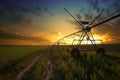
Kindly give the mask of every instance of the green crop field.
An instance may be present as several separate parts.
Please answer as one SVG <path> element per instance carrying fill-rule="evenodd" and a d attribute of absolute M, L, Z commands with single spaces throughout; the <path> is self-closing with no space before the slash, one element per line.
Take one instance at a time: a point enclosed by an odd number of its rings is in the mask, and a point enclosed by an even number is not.
<path fill-rule="evenodd" d="M 110 54 L 109 52 L 111 51 L 111 53 L 117 48 L 114 48 L 116 47 L 112 48 L 112 52 L 111 50 L 106 51 L 108 52 L 108 54 L 104 55 L 105 56 L 101 55 L 95 53 L 97 52 L 92 51 L 88 51 L 87 54 L 83 52 L 81 52 L 81 55 L 75 58 L 71 56 L 70 51 L 69 49 L 64 49 L 66 48 L 61 49 L 57 52 L 59 52 L 58 54 L 54 54 L 54 58 L 55 72 L 53 72 L 58 74 L 56 74 L 60 79 L 61 80 L 119 80 L 120 78 L 120 72 L 119 74 L 120 68 L 120 55 L 118 51 L 119 51 L 119 50 L 115 52 L 112 53 L 114 54 Z"/>
<path fill-rule="evenodd" d="M 104 45 L 107 55 L 102 55 L 98 54 L 94 51 L 88 51 L 87 53 L 83 52 L 80 53 L 80 56 L 79 56 L 75 58 L 71 56 L 70 52 L 72 48 L 68 46 L 62 47 L 41 46 L 0 46 L 0 80 L 42 80 L 120 80 L 120 72 L 119 74 L 120 68 L 120 46 L 119 44 L 116 44 L 112 45 Z M 22 73 L 22 76 L 18 74 Z M 48 62 L 51 61 L 51 64 Z M 18 77 L 18 78 L 15 77 L 19 76 Z"/>
<path fill-rule="evenodd" d="M 0 67 L 4 66 L 5 64 L 11 62 L 9 61 L 13 61 L 24 57 L 31 54 L 32 53 L 39 50 L 44 48 L 45 47 L 37 46 L 0 46 Z"/>
<path fill-rule="evenodd" d="M 0 80 L 11 80 L 15 79 L 15 77 L 19 72 L 21 70 L 27 66 L 30 62 L 32 59 L 33 58 L 38 55 L 43 55 L 44 51 L 44 49 L 48 48 L 48 46 L 0 46 Z"/>

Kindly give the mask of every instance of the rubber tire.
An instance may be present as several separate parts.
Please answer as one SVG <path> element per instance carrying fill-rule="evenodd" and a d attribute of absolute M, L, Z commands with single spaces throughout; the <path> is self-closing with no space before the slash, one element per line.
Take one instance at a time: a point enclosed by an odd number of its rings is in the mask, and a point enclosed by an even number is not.
<path fill-rule="evenodd" d="M 97 53 L 101 55 L 105 55 L 105 49 L 103 48 L 99 48 L 97 51 Z"/>
<path fill-rule="evenodd" d="M 71 51 L 71 54 L 73 58 L 78 58 L 80 56 L 80 52 L 77 48 L 73 48 Z"/>

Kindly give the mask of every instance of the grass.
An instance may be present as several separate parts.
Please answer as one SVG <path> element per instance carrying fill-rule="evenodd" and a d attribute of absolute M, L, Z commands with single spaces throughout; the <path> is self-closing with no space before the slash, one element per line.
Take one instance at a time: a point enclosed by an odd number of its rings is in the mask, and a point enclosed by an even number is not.
<path fill-rule="evenodd" d="M 26 67 L 31 61 L 34 57 L 41 54 L 41 50 L 42 50 L 48 47 L 49 46 L 0 46 L 1 47 L 0 54 L 1 58 L 0 59 L 0 65 L 1 63 L 0 67 L 1 65 L 0 70 L 0 80 L 10 80 L 14 79 L 16 75 L 17 75 L 19 71 Z"/>
<path fill-rule="evenodd" d="M 120 76 L 120 72 L 119 74 L 120 68 L 120 58 L 119 56 L 120 54 L 116 52 L 114 53 L 117 53 L 117 57 L 116 54 L 112 54 L 110 55 L 108 54 L 104 56 L 100 55 L 95 52 L 88 51 L 87 54 L 86 54 L 82 52 L 81 51 L 81 56 L 76 57 L 78 58 L 73 58 L 70 53 L 70 51 L 64 48 L 62 48 L 58 50 L 56 54 L 56 52 L 54 52 L 54 64 L 56 68 L 56 72 L 59 76 L 60 80 L 76 80 L 74 79 L 79 80 L 119 80 Z M 112 49 L 113 50 L 115 47 Z"/>
<path fill-rule="evenodd" d="M 46 65 L 49 54 L 49 49 L 45 50 L 44 49 L 42 56 L 36 64 L 36 65 L 33 66 L 31 70 L 30 69 L 22 79 L 23 80 L 44 80 L 44 76 L 45 77 L 43 74 L 46 69 Z"/>
<path fill-rule="evenodd" d="M 0 46 L 0 67 L 1 67 L 10 62 L 18 59 L 22 59 L 21 58 L 31 54 L 32 53 L 36 51 L 44 48 L 42 45 L 42 47 L 40 46 Z"/>
<path fill-rule="evenodd" d="M 50 79 L 55 80 L 56 78 L 56 77 L 60 80 L 119 80 L 120 78 L 120 72 L 119 74 L 120 68 L 120 51 L 119 49 L 120 45 L 104 45 L 106 49 L 108 54 L 104 56 L 97 54 L 93 51 L 88 51 L 86 55 L 84 52 L 81 52 L 81 56 L 78 56 L 78 58 L 73 58 L 70 53 L 70 52 L 72 48 L 67 46 L 68 47 L 61 48 L 63 47 L 52 48 L 51 52 L 50 49 L 48 46 L 8 46 L 0 46 L 0 80 L 13 80 L 17 73 L 22 69 L 29 64 L 34 57 L 38 55 L 42 55 L 41 56 L 38 62 L 27 72 L 25 74 L 21 80 L 44 80 L 45 76 L 43 74 L 46 68 L 46 63 L 49 55 L 53 56 L 52 57 L 52 61 L 54 69 L 53 74 L 54 76 Z"/>

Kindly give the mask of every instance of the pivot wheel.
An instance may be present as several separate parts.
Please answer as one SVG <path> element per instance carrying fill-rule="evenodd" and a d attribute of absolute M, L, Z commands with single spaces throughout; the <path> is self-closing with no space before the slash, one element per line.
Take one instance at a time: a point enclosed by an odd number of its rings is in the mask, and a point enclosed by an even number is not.
<path fill-rule="evenodd" d="M 105 55 L 105 49 L 103 48 L 99 48 L 97 51 L 98 54 Z"/>
<path fill-rule="evenodd" d="M 80 56 L 80 52 L 77 48 L 73 48 L 71 51 L 71 54 L 73 58 L 78 58 Z"/>

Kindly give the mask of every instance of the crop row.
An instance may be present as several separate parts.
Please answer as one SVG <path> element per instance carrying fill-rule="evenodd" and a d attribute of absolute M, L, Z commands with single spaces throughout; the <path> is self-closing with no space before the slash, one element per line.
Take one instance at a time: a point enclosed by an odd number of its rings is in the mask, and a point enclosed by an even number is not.
<path fill-rule="evenodd" d="M 85 53 L 81 53 L 81 56 L 76 57 L 78 58 L 73 58 L 70 53 L 70 49 L 66 49 L 62 48 L 64 49 L 59 49 L 56 51 L 54 53 L 53 62 L 54 60 L 55 72 L 53 72 L 60 76 L 58 76 L 60 80 L 119 80 L 120 76 L 120 72 L 119 74 L 120 68 L 120 57 L 118 57 L 107 55 L 103 56 L 95 53 L 96 52 L 88 52 L 87 54 Z"/>
<path fill-rule="evenodd" d="M 5 45 L 5 48 L 1 47 L 4 48 L 0 51 L 5 53 L 3 54 L 4 53 L 0 54 L 4 57 L 2 57 L 2 61 L 4 64 L 0 69 L 0 80 L 11 80 L 15 79 L 17 74 L 22 70 L 29 64 L 30 64 L 31 60 L 36 56 L 41 55 L 41 52 L 44 48 L 45 50 L 45 47 L 41 47 L 35 46 L 34 47 L 30 46 L 13 46 L 11 49 L 9 46 L 9 49 L 7 45 L 7 48 Z M 6 60 L 8 61 L 4 63 L 4 60 Z M 12 53 L 9 53 L 10 52 Z M 5 54 L 7 55 L 4 55 Z M 9 57 L 6 57 L 7 56 Z"/>

